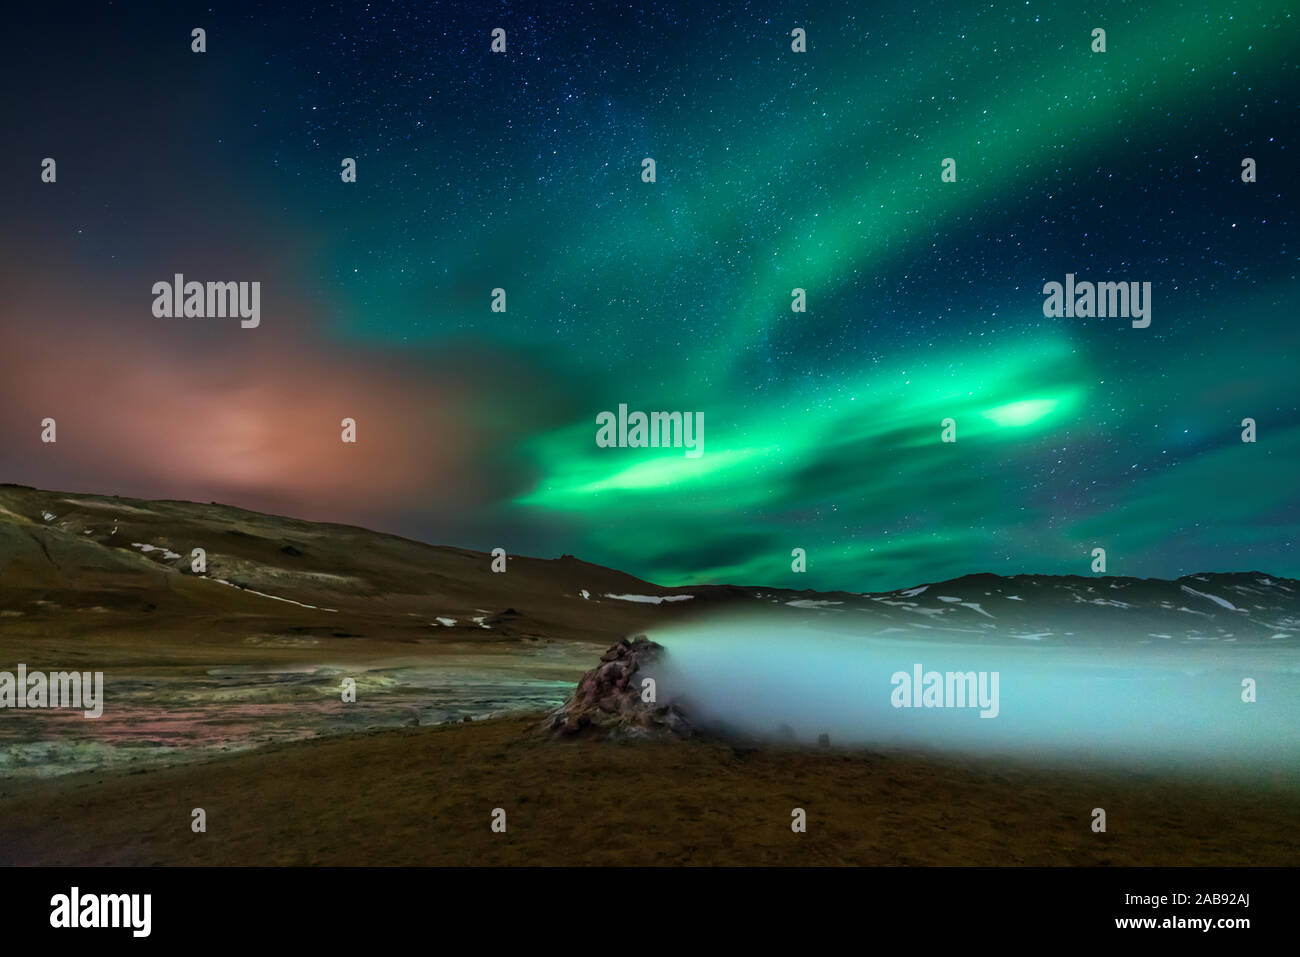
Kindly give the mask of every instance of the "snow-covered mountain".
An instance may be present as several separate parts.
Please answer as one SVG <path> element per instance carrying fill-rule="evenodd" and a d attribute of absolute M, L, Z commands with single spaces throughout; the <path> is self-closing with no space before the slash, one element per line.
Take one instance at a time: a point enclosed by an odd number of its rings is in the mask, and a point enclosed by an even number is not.
<path fill-rule="evenodd" d="M 849 624 L 866 635 L 910 634 L 951 640 L 969 636 L 1014 642 L 1292 642 L 1300 631 L 1300 582 L 1259 572 L 1204 573 L 1172 581 L 1137 578 L 979 574 L 882 593 L 855 594 L 727 585 L 664 588 L 618 571 L 565 556 L 553 560 L 510 555 L 504 572 L 494 572 L 492 555 L 456 547 L 436 546 L 351 526 L 310 522 L 219 505 L 72 494 L 0 485 L 0 633 L 45 637 L 128 628 L 142 637 L 176 635 L 238 638 L 269 633 L 312 642 L 365 638 L 400 643 L 452 637 L 475 642 L 568 639 L 600 643 L 677 619 L 723 611 Z M 203 549 L 206 571 L 193 572 L 194 549 Z"/>

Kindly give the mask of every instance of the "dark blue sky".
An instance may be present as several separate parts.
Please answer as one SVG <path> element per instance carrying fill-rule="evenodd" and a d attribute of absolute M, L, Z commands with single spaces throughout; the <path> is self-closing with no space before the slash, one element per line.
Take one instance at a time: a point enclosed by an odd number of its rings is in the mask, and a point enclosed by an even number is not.
<path fill-rule="evenodd" d="M 1296 20 L 1284 2 L 1101 4 L 1063 11 L 1053 4 L 558 4 L 293 4 L 281 9 L 140 4 L 16 10 L 0 49 L 6 91 L 3 172 L 11 187 L 3 231 L 0 467 L 6 480 L 74 490 L 209 500 L 376 527 L 431 541 L 536 554 L 571 553 L 669 584 L 721 579 L 864 591 L 975 572 L 1088 572 L 1091 548 L 1106 547 L 1111 573 L 1152 576 L 1251 568 L 1298 576 L 1295 218 Z M 179 272 L 191 279 L 260 281 L 262 325 L 152 317 L 150 286 Z M 702 413 L 705 451 L 596 447 L 596 415 L 619 407 Z M 1043 285 L 1078 279 L 1152 283 L 1152 322 L 1043 316 Z M 38 441 L 44 416 L 59 420 L 57 444 Z M 341 418 L 358 420 L 358 443 L 339 442 Z M 793 548 L 808 550 L 808 574 L 790 572 Z M 207 30 L 207 53 L 190 52 L 191 28 Z M 42 158 L 57 159 L 57 182 L 40 182 Z M 357 183 L 340 181 L 342 158 L 357 160 Z M 1241 182 L 1242 158 L 1257 160 L 1258 182 Z M 492 28 L 506 29 L 506 52 L 490 53 Z M 793 28 L 807 30 L 807 53 L 791 51 Z M 806 290 L 807 312 L 790 311 L 792 289 Z M 1257 420 L 1258 442 L 1240 441 L 1246 417 Z M 490 310 L 494 288 L 507 290 L 506 312 Z M 1095 27 L 1106 29 L 1106 53 L 1091 51 Z M 956 421 L 957 442 L 940 441 L 945 418 Z M 641 180 L 644 158 L 656 160 L 656 182 Z M 939 177 L 951 156 L 957 182 Z"/>

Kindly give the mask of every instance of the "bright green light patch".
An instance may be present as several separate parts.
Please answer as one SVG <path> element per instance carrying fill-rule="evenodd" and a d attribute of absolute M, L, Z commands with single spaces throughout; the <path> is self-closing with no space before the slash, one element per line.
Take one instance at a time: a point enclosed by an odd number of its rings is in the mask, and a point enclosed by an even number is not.
<path fill-rule="evenodd" d="M 984 411 L 983 416 L 1000 426 L 1011 427 L 1019 427 L 1032 424 L 1055 410 L 1060 403 L 1056 399 L 1033 399 L 1009 403 Z"/>
<path fill-rule="evenodd" d="M 714 452 L 696 459 L 686 458 L 681 455 L 662 456 L 630 466 L 609 476 L 574 489 L 578 493 L 590 493 L 611 490 L 669 489 L 682 483 L 693 481 L 744 463 L 749 449 Z M 763 452 L 777 451 L 774 449 L 756 450 Z"/>

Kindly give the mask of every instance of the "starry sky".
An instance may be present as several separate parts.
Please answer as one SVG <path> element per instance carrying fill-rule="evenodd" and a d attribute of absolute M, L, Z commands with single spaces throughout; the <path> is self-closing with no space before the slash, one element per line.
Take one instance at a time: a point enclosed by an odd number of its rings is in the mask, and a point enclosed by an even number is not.
<path fill-rule="evenodd" d="M 979 572 L 1089 574 L 1091 549 L 1106 548 L 1109 574 L 1149 577 L 1247 568 L 1300 577 L 1300 444 L 1294 166 L 1300 55 L 1297 17 L 1282 0 L 1109 3 L 546 3 L 95 4 L 15 9 L 0 47 L 6 200 L 0 250 L 0 480 L 65 490 L 208 501 L 380 529 L 431 542 L 546 556 L 569 553 L 668 585 L 723 581 L 865 592 Z M 151 286 L 180 272 L 188 279 L 262 282 L 261 323 L 153 317 Z M 1045 318 L 1043 286 L 1070 273 L 1082 280 L 1151 282 L 1151 327 L 1135 330 L 1125 318 Z M 596 416 L 623 403 L 634 410 L 703 412 L 704 451 L 596 447 Z M 340 442 L 341 418 L 357 420 L 357 444 Z M 207 53 L 191 53 L 191 28 L 207 30 Z M 57 159 L 57 182 L 40 182 L 42 158 Z M 58 442 L 39 441 L 44 417 L 58 422 Z M 506 29 L 506 53 L 490 53 L 492 28 Z M 807 549 L 807 573 L 791 571 L 791 549 Z M 1241 182 L 1242 158 L 1257 160 L 1257 183 Z M 340 181 L 342 158 L 356 158 L 357 182 Z M 1240 441 L 1244 417 L 1257 420 L 1258 442 Z M 793 28 L 807 30 L 807 53 L 791 51 Z M 791 312 L 793 288 L 806 289 L 807 312 Z M 944 418 L 956 420 L 957 442 L 939 441 Z M 643 158 L 656 160 L 656 183 L 641 181 Z M 956 183 L 940 181 L 946 157 L 956 159 Z M 1091 51 L 1095 27 L 1106 29 L 1106 53 Z M 489 308 L 496 287 L 508 294 L 504 314 Z"/>

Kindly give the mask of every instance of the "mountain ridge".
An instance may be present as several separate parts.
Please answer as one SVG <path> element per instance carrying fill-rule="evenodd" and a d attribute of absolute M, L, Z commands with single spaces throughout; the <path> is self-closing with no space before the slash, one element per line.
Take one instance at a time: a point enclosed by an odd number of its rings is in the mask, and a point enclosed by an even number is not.
<path fill-rule="evenodd" d="M 175 628 L 347 638 L 365 637 L 410 644 L 436 639 L 491 641 L 573 639 L 608 646 L 610 639 L 709 612 L 789 615 L 804 619 L 862 613 L 862 634 L 880 637 L 903 631 L 949 639 L 974 634 L 1020 641 L 1091 638 L 1111 632 L 1141 640 L 1291 641 L 1300 630 L 1300 581 L 1262 572 L 1203 572 L 1172 579 L 1106 576 L 975 573 L 883 592 L 853 592 L 726 584 L 664 586 L 568 555 L 550 559 L 510 554 L 505 572 L 492 572 L 492 554 L 336 523 L 313 522 L 225 505 L 62 492 L 0 484 L 0 631 L 40 632 L 33 623 L 71 615 L 85 631 L 97 631 L 123 616 L 141 626 L 166 622 Z M 195 547 L 206 552 L 206 574 L 193 574 L 190 558 Z"/>

